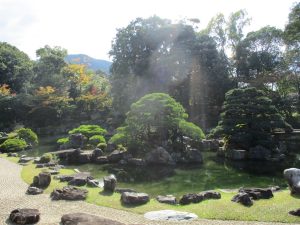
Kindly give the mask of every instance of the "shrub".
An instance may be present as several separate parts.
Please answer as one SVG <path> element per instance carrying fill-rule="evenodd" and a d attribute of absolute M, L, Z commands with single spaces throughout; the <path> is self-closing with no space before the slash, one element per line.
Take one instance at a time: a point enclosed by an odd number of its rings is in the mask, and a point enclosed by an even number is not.
<path fill-rule="evenodd" d="M 44 153 L 46 154 L 43 154 L 40 160 L 41 163 L 49 163 L 52 159 L 52 154 L 48 153 Z"/>
<path fill-rule="evenodd" d="M 126 131 L 126 127 L 120 127 L 118 128 L 117 129 L 117 133 L 110 138 L 109 143 L 112 143 L 117 145 L 122 144 L 126 144 L 128 139 L 125 129 Z"/>
<path fill-rule="evenodd" d="M 181 133 L 185 136 L 187 136 L 195 140 L 199 141 L 205 138 L 205 135 L 201 128 L 190 122 L 184 121 L 186 120 L 181 120 L 179 123 L 179 129 Z"/>
<path fill-rule="evenodd" d="M 106 150 L 107 146 L 107 144 L 105 143 L 99 143 L 97 146 L 97 148 L 99 148 L 104 151 Z"/>
<path fill-rule="evenodd" d="M 70 131 L 69 130 L 69 134 L 81 133 L 82 134 L 88 138 L 89 138 L 95 135 L 104 135 L 108 132 L 106 130 L 101 127 L 97 125 L 82 125 L 77 128 L 75 128 Z"/>
<path fill-rule="evenodd" d="M 25 140 L 17 138 L 12 138 L 7 140 L 0 145 L 0 150 L 4 152 L 16 152 L 20 151 L 25 150 L 28 145 L 27 144 L 25 141 Z"/>
<path fill-rule="evenodd" d="M 57 140 L 57 144 L 61 145 L 65 144 L 69 142 L 69 138 L 67 137 L 63 137 L 65 138 L 61 138 Z"/>
<path fill-rule="evenodd" d="M 100 143 L 106 143 L 106 142 L 105 138 L 101 135 L 95 135 L 90 138 L 88 143 L 91 145 L 96 146 Z"/>
<path fill-rule="evenodd" d="M 16 132 L 20 140 L 21 139 L 22 139 L 26 141 L 28 145 L 29 144 L 33 144 L 31 145 L 38 144 L 38 138 L 36 133 L 34 132 L 29 128 L 22 128 L 16 131 Z"/>
<path fill-rule="evenodd" d="M 266 148 L 273 148 L 274 146 L 272 135 L 273 130 L 279 128 L 289 131 L 291 130 L 291 126 L 285 122 L 282 116 L 278 112 L 276 108 L 272 103 L 271 99 L 266 97 L 263 91 L 258 90 L 255 88 L 247 88 L 243 89 L 234 89 L 226 93 L 225 101 L 223 105 L 223 111 L 221 115 L 221 119 L 218 124 L 218 126 L 210 133 L 214 136 L 221 137 L 225 137 L 228 148 L 241 148 L 247 150 L 258 145 L 264 146 Z"/>

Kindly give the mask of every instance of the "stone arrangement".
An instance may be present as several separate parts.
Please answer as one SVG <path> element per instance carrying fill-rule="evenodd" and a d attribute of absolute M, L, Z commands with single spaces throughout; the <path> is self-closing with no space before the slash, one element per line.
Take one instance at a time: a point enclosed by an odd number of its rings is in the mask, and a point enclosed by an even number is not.
<path fill-rule="evenodd" d="M 272 198 L 273 197 L 273 193 L 272 188 L 241 188 L 240 190 L 239 188 L 239 193 L 232 198 L 232 201 L 235 202 L 240 203 L 245 206 L 249 206 L 248 207 L 253 205 L 253 200 L 266 199 Z"/>

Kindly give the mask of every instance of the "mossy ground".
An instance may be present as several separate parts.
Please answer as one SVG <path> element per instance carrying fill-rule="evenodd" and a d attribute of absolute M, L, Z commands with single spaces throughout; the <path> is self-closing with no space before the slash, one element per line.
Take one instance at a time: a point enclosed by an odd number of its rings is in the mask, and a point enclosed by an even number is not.
<path fill-rule="evenodd" d="M 289 211 L 299 208 L 300 204 L 300 199 L 290 195 L 289 190 L 285 189 L 274 193 L 274 197 L 272 199 L 255 201 L 253 207 L 245 207 L 237 203 L 231 202 L 231 199 L 235 193 L 217 189 L 215 190 L 221 192 L 222 196 L 221 200 L 209 200 L 196 204 L 192 204 L 184 206 L 177 205 L 175 206 L 158 203 L 153 197 L 150 202 L 144 205 L 131 207 L 122 205 L 120 201 L 120 194 L 116 193 L 111 194 L 103 192 L 101 189 L 97 188 L 83 187 L 88 189 L 89 193 L 86 201 L 93 204 L 129 211 L 141 214 L 149 211 L 166 209 L 170 209 L 195 213 L 201 218 L 211 219 L 228 220 L 258 221 L 275 222 L 300 223 L 300 218 L 288 214 Z M 37 169 L 34 164 L 30 164 L 23 167 L 21 174 L 22 179 L 29 184 L 32 182 L 33 177 L 44 169 Z M 67 184 L 53 179 L 49 187 L 45 191 L 45 193 L 49 193 L 55 188 L 61 188 Z M 74 169 L 62 169 L 60 174 L 70 174 L 74 173 Z M 17 162 L 18 158 L 8 157 L 1 155 L 0 156 L 4 157 L 13 162 Z"/>

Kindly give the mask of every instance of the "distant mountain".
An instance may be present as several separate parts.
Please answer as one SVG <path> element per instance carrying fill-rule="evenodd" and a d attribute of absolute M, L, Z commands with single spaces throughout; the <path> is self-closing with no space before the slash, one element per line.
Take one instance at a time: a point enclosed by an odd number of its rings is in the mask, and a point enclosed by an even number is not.
<path fill-rule="evenodd" d="M 99 69 L 107 74 L 110 74 L 109 70 L 112 63 L 112 62 L 104 60 L 99 59 L 95 59 L 87 55 L 81 54 L 71 54 L 66 56 L 65 61 L 70 64 L 83 64 L 87 66 L 87 68 L 95 71 Z"/>

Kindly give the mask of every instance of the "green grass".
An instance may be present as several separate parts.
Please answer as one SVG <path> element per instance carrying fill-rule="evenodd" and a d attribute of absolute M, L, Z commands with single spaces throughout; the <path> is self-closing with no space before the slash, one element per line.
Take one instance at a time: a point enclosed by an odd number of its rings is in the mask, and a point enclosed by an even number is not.
<path fill-rule="evenodd" d="M 222 182 L 217 182 L 218 177 L 214 179 L 210 178 L 209 174 L 206 174 L 207 177 L 205 183 L 212 183 L 218 187 L 214 190 L 221 191 L 222 197 L 220 200 L 209 200 L 196 204 L 192 204 L 184 206 L 174 206 L 158 203 L 153 197 L 150 202 L 144 205 L 132 207 L 123 206 L 120 201 L 120 194 L 117 193 L 111 194 L 102 193 L 101 189 L 97 188 L 83 187 L 88 189 L 89 193 L 86 201 L 93 204 L 124 210 L 140 214 L 155 210 L 171 209 L 175 210 L 191 212 L 196 214 L 201 218 L 211 219 L 230 220 L 259 221 L 295 223 L 300 223 L 300 218 L 289 215 L 288 211 L 299 208 L 300 204 L 300 199 L 297 198 L 290 195 L 289 190 L 285 189 L 282 191 L 274 193 L 274 198 L 266 200 L 255 201 L 253 207 L 245 207 L 239 204 L 231 202 L 231 199 L 235 193 L 233 192 L 226 192 L 217 188 L 224 188 L 232 187 L 232 181 L 230 181 L 233 177 L 227 177 L 227 183 L 226 181 L 222 187 Z M 160 182 L 155 182 L 153 186 L 146 188 L 145 184 L 136 184 L 135 189 L 136 187 L 139 191 L 148 190 L 152 190 L 153 193 L 162 189 L 160 185 L 164 188 L 169 188 L 166 184 L 170 185 L 177 180 L 183 179 L 190 171 L 181 171 L 179 170 L 177 175 Z M 29 184 L 32 182 L 33 177 L 43 170 L 41 169 L 36 169 L 34 164 L 29 164 L 28 166 L 24 166 L 21 175 L 22 179 Z M 45 191 L 45 193 L 50 193 L 55 188 L 60 188 L 67 185 L 66 184 L 53 179 L 50 185 Z M 205 185 L 192 188 L 186 185 L 186 191 L 184 191 L 184 187 L 180 188 L 177 188 L 180 194 L 182 192 L 187 193 L 192 190 L 196 190 L 200 191 L 206 188 L 210 189 L 210 185 L 205 184 Z M 60 174 L 70 174 L 74 173 L 74 169 L 62 169 Z M 1 157 L 5 157 L 11 161 L 16 162 L 15 158 L 10 158 L 0 155 Z M 245 185 L 249 184 L 254 185 L 253 180 L 244 183 Z M 264 179 L 260 182 L 257 186 L 265 185 Z M 89 165 L 81 167 L 82 172 L 84 167 L 88 169 Z M 195 174 L 192 173 L 188 179 L 192 178 Z M 169 187 L 173 191 L 177 191 L 170 186 Z M 121 186 L 125 186 L 125 184 L 121 182 Z M 187 184 L 192 182 L 187 180 Z M 234 183 L 235 186 L 236 179 Z M 242 181 L 242 180 L 237 176 Z"/>

